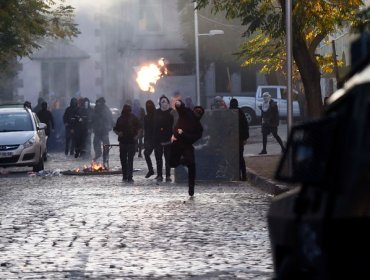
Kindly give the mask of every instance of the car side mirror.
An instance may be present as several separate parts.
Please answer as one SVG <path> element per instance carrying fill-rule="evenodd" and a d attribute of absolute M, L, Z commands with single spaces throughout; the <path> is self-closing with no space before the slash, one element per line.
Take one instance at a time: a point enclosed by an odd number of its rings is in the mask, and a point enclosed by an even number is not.
<path fill-rule="evenodd" d="M 44 123 L 40 123 L 38 127 L 38 130 L 45 130 L 47 127 L 48 126 Z"/>

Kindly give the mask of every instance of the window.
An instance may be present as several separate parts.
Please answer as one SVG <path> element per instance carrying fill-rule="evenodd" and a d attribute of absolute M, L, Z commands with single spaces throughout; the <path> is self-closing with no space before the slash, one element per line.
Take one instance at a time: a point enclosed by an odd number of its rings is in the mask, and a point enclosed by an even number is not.
<path fill-rule="evenodd" d="M 240 73 L 241 75 L 241 90 L 244 92 L 253 92 L 255 93 L 257 86 L 256 79 L 257 81 L 256 77 L 257 69 L 256 71 L 255 67 L 249 66 L 250 67 L 242 68 Z"/>
<path fill-rule="evenodd" d="M 282 88 L 280 89 L 281 93 L 281 99 L 287 100 L 287 92 L 288 92 L 286 88 Z M 298 101 L 298 92 L 294 90 L 292 92 L 292 100 L 294 101 Z"/>
<path fill-rule="evenodd" d="M 58 97 L 67 97 L 72 96 L 79 91 L 80 87 L 79 80 L 79 64 L 77 61 L 57 62 L 52 61 L 48 62 L 42 62 L 41 67 L 42 91 L 45 95 L 44 98 L 51 93 Z"/>
<path fill-rule="evenodd" d="M 268 88 L 262 87 L 261 90 L 261 95 L 266 92 L 268 92 L 271 96 L 272 99 L 277 99 L 277 88 Z"/>
<path fill-rule="evenodd" d="M 215 64 L 216 88 L 216 92 L 228 92 L 230 91 L 229 80 L 228 72 L 227 71 L 228 67 L 226 64 L 222 63 L 217 63 Z"/>
<path fill-rule="evenodd" d="M 139 32 L 144 33 L 163 33 L 163 16 L 162 1 L 156 0 L 139 0 L 139 19 L 138 24 Z"/>

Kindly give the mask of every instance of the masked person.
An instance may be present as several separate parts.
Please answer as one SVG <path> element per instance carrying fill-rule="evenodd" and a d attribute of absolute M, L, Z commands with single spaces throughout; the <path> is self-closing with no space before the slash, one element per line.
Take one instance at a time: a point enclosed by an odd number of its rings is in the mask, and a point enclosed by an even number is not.
<path fill-rule="evenodd" d="M 171 140 L 174 118 L 171 112 L 170 103 L 169 99 L 164 95 L 162 95 L 159 100 L 159 104 L 160 108 L 156 109 L 155 116 L 154 127 L 155 143 L 155 149 L 154 147 L 156 161 L 157 165 L 157 181 L 162 181 L 163 179 L 162 171 L 163 167 L 163 160 L 162 158 L 164 154 L 165 162 L 166 182 L 171 182 L 171 174 L 170 170 L 171 168 L 169 164 L 170 148 Z"/>
<path fill-rule="evenodd" d="M 134 99 L 133 101 L 132 112 L 138 119 L 140 122 L 141 126 L 143 126 L 145 112 L 144 108 L 141 107 L 140 102 L 138 99 Z M 138 157 L 142 157 L 143 141 L 143 136 L 144 138 L 143 131 L 142 129 L 139 133 L 138 138 L 136 150 L 138 153 Z"/>
<path fill-rule="evenodd" d="M 180 100 L 174 104 L 179 116 L 177 121 L 173 130 L 173 134 L 171 138 L 172 145 L 171 146 L 171 150 L 170 163 L 171 167 L 176 167 L 181 164 L 186 166 L 188 169 L 188 192 L 190 196 L 194 195 L 196 168 L 194 149 L 193 144 L 202 137 L 203 129 L 200 120 L 204 113 L 204 109 L 200 106 L 195 106 L 193 110 L 187 108 L 183 102 Z"/>
<path fill-rule="evenodd" d="M 282 153 L 284 150 L 284 146 L 282 141 L 278 134 L 277 134 L 279 122 L 279 114 L 277 104 L 271 97 L 270 93 L 265 92 L 262 96 L 263 96 L 263 103 L 258 107 L 261 111 L 262 121 L 262 128 L 263 146 L 263 150 L 258 154 L 267 154 L 266 145 L 267 147 L 267 136 L 271 133 L 277 141 L 281 147 Z"/>
<path fill-rule="evenodd" d="M 243 111 L 239 108 L 238 101 L 237 99 L 233 98 L 230 100 L 230 104 L 229 109 L 238 111 L 238 121 L 239 133 L 238 137 L 239 153 L 239 172 L 240 180 L 242 181 L 246 181 L 246 167 L 244 157 L 244 146 L 246 142 L 249 137 L 249 125 L 245 115 Z"/>
<path fill-rule="evenodd" d="M 75 137 L 76 135 L 75 142 L 76 145 L 75 150 L 75 158 L 80 157 L 80 156 L 85 158 L 90 155 L 91 145 L 91 130 L 93 110 L 90 107 L 90 103 L 88 98 L 81 98 L 78 102 L 78 118 L 76 126 Z"/>
<path fill-rule="evenodd" d="M 45 130 L 45 133 L 47 137 L 47 145 L 49 149 L 49 138 L 51 130 L 54 130 L 54 119 L 52 113 L 47 108 L 48 105 L 47 102 L 43 101 L 41 105 L 41 110 L 37 113 L 38 119 L 39 117 L 40 122 L 45 123 L 47 126 Z"/>
<path fill-rule="evenodd" d="M 66 109 L 63 116 L 63 120 L 65 128 L 65 155 L 69 155 L 67 154 L 73 155 L 74 154 L 75 146 L 75 138 L 74 136 L 77 117 L 77 112 L 78 108 L 77 103 L 77 99 L 73 97 L 70 101 L 70 106 L 66 108 Z"/>
<path fill-rule="evenodd" d="M 109 137 L 109 133 L 112 129 L 114 123 L 112 113 L 108 107 L 105 103 L 105 97 L 100 97 L 102 98 L 97 99 L 94 111 L 92 123 L 93 133 L 94 133 L 93 144 L 95 155 L 94 160 L 96 160 L 103 155 L 103 160 L 103 164 L 107 166 L 109 159 L 109 147 L 105 146 L 110 144 Z M 102 143 L 103 145 L 103 154 L 102 153 Z"/>
<path fill-rule="evenodd" d="M 135 153 L 135 148 L 138 136 L 141 129 L 141 125 L 138 119 L 131 111 L 131 107 L 129 104 L 125 104 L 122 111 L 121 115 L 117 120 L 114 131 L 118 136 L 119 145 L 120 149 L 120 158 L 122 170 L 123 175 L 122 180 L 130 183 L 134 182 L 133 177 L 133 161 Z"/>
<path fill-rule="evenodd" d="M 146 174 L 145 178 L 149 178 L 150 176 L 154 175 L 154 172 L 151 157 L 150 157 L 154 149 L 155 137 L 154 123 L 155 111 L 156 109 L 153 101 L 149 99 L 146 103 L 146 114 L 144 118 L 144 124 L 143 128 L 144 132 L 143 131 L 144 137 L 144 155 L 147 165 L 148 169 L 148 173 Z"/>

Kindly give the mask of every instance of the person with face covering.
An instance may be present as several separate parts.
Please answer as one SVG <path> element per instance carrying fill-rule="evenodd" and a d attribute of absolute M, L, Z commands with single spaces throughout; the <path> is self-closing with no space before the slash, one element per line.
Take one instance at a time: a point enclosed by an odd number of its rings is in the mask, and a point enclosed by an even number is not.
<path fill-rule="evenodd" d="M 173 134 L 171 138 L 172 145 L 171 146 L 171 150 L 170 163 L 171 167 L 176 167 L 181 164 L 186 166 L 188 169 L 188 192 L 190 196 L 194 195 L 196 171 L 196 167 L 193 143 L 194 143 L 202 137 L 203 129 L 200 120 L 204 113 L 204 109 L 200 106 L 195 106 L 193 110 L 187 108 L 183 102 L 180 100 L 174 104 L 179 116 L 177 121 L 173 130 Z"/>
<path fill-rule="evenodd" d="M 45 123 L 47 126 L 45 130 L 45 133 L 47 137 L 47 143 L 48 147 L 49 138 L 51 130 L 54 130 L 54 119 L 52 113 L 47 108 L 47 102 L 43 101 L 41 105 L 41 110 L 37 113 L 38 119 L 39 117 L 40 122 Z"/>
<path fill-rule="evenodd" d="M 246 142 L 249 137 L 249 125 L 245 115 L 243 111 L 239 108 L 238 101 L 237 99 L 233 98 L 230 100 L 230 104 L 229 109 L 233 110 L 237 110 L 238 114 L 238 121 L 239 133 L 238 137 L 239 143 L 239 176 L 241 181 L 246 181 L 246 167 L 244 157 L 244 146 Z"/>
<path fill-rule="evenodd" d="M 144 121 L 145 112 L 144 108 L 141 107 L 140 102 L 138 99 L 134 99 L 133 101 L 132 112 L 139 120 L 142 126 Z M 138 153 L 138 157 L 142 157 L 143 141 L 143 132 L 142 129 L 138 136 L 138 141 L 137 145 L 136 150 Z"/>
<path fill-rule="evenodd" d="M 69 155 L 68 154 L 72 155 L 74 154 L 75 146 L 75 142 L 74 137 L 75 129 L 77 118 L 77 109 L 78 111 L 77 103 L 77 99 L 73 97 L 70 101 L 70 106 L 66 108 L 66 109 L 63 116 L 63 120 L 65 128 L 65 155 Z"/>
<path fill-rule="evenodd" d="M 130 183 L 134 182 L 133 177 L 133 161 L 135 153 L 135 149 L 137 138 L 139 133 L 142 128 L 140 123 L 138 119 L 131 111 L 131 107 L 129 104 L 125 104 L 122 111 L 121 115 L 117 120 L 116 124 L 113 130 L 118 136 L 119 145 L 120 149 L 120 158 L 122 170 L 123 175 L 122 180 Z"/>
<path fill-rule="evenodd" d="M 145 177 L 145 178 L 149 178 L 150 176 L 154 175 L 154 171 L 151 159 L 150 157 L 154 149 L 155 138 L 154 123 L 154 117 L 155 111 L 156 109 L 153 101 L 149 99 L 146 103 L 146 114 L 144 118 L 144 123 L 143 127 L 144 133 L 144 155 L 148 168 L 148 172 Z"/>
<path fill-rule="evenodd" d="M 277 141 L 281 147 L 282 153 L 285 149 L 281 139 L 277 133 L 278 129 L 279 121 L 279 114 L 277 104 L 271 97 L 270 93 L 265 92 L 262 96 L 263 96 L 263 103 L 258 107 L 261 111 L 262 121 L 262 128 L 263 146 L 263 150 L 258 154 L 267 154 L 266 145 L 267 147 L 267 136 L 271 133 Z"/>
<path fill-rule="evenodd" d="M 93 111 L 90 107 L 90 103 L 88 98 L 82 98 L 78 100 L 78 117 L 76 126 L 75 137 L 75 158 L 81 157 L 85 158 L 90 155 L 91 149 L 91 130 Z"/>
<path fill-rule="evenodd" d="M 170 102 L 168 98 L 164 95 L 162 95 L 159 100 L 159 104 L 160 108 L 155 111 L 154 132 L 154 141 L 155 149 L 154 147 L 156 161 L 157 165 L 157 181 L 162 181 L 163 179 L 162 171 L 163 167 L 163 160 L 162 158 L 164 154 L 165 162 L 166 182 L 171 182 L 171 175 L 169 162 L 170 150 L 171 139 L 174 120 L 173 114 L 171 113 Z"/>

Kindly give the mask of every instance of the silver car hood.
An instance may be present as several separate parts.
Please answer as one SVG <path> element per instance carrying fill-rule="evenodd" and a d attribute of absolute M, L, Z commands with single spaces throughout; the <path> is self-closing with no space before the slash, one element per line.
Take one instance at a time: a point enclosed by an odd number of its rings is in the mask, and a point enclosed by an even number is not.
<path fill-rule="evenodd" d="M 33 131 L 20 131 L 18 132 L 1 132 L 0 135 L 0 145 L 10 145 L 23 144 L 32 137 L 36 133 Z"/>

